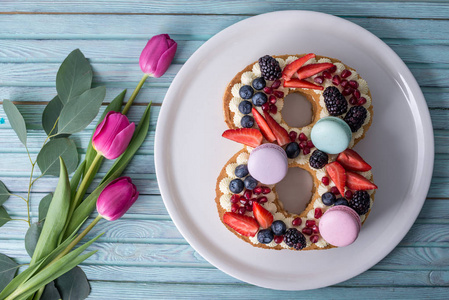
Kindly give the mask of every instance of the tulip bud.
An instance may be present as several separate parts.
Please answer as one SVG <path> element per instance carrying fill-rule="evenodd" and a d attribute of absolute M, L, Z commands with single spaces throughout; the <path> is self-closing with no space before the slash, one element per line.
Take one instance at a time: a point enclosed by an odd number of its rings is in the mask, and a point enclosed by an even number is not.
<path fill-rule="evenodd" d="M 111 221 L 117 220 L 124 215 L 127 211 L 134 203 L 138 199 L 139 193 L 129 177 L 119 177 L 107 185 L 101 193 L 98 199 L 96 204 L 98 213 L 105 219 Z"/>
<path fill-rule="evenodd" d="M 126 116 L 119 112 L 111 111 L 106 115 L 104 119 L 97 127 L 92 139 L 92 144 L 95 150 L 108 159 L 114 159 L 120 156 L 127 148 L 132 138 L 135 128 L 135 124 L 130 122 Z"/>
<path fill-rule="evenodd" d="M 172 61 L 175 55 L 177 48 L 177 43 L 170 38 L 168 34 L 161 34 L 152 37 L 147 44 L 143 50 L 139 59 L 139 64 L 143 72 L 153 77 L 159 78 L 165 73 Z"/>

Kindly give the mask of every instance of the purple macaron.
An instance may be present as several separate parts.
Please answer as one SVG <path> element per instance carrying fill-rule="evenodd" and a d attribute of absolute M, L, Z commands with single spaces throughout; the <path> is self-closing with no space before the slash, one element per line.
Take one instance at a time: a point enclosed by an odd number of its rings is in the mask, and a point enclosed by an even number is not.
<path fill-rule="evenodd" d="M 361 228 L 361 223 L 359 215 L 351 208 L 343 205 L 335 206 L 326 211 L 324 215 L 320 218 L 319 227 L 321 236 L 330 244 L 339 247 L 347 246 L 353 243 L 357 238 Z"/>
<path fill-rule="evenodd" d="M 279 182 L 286 176 L 288 168 L 288 162 L 286 154 L 283 148 L 275 144 L 268 143 L 257 147 L 251 153 L 248 162 L 248 168 L 250 175 L 263 184 L 271 185 Z"/>

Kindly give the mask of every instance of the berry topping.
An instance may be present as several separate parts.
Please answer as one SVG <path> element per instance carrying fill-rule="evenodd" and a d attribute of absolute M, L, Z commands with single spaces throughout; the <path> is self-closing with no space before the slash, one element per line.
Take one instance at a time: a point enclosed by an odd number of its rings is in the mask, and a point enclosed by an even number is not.
<path fill-rule="evenodd" d="M 242 207 L 239 207 L 238 211 L 237 209 L 237 213 L 242 215 L 245 214 L 246 210 L 246 209 L 243 205 Z"/>
<path fill-rule="evenodd" d="M 308 140 L 307 136 L 303 133 L 301 132 L 299 136 L 299 140 L 302 141 L 307 141 Z"/>
<path fill-rule="evenodd" d="M 272 95 L 270 95 L 269 98 L 268 102 L 271 104 L 274 104 L 272 105 L 276 104 L 277 100 L 276 96 Z"/>
<path fill-rule="evenodd" d="M 254 79 L 252 83 L 252 87 L 256 90 L 261 90 L 266 86 L 266 82 L 264 78 L 263 77 L 259 77 L 255 79 Z"/>
<path fill-rule="evenodd" d="M 266 186 L 262 186 L 262 194 L 267 194 L 271 192 L 271 189 L 270 188 Z"/>
<path fill-rule="evenodd" d="M 323 95 L 325 104 L 328 111 L 331 116 L 338 116 L 343 114 L 346 113 L 348 106 L 347 100 L 345 98 L 336 87 L 330 86 L 324 90 Z"/>
<path fill-rule="evenodd" d="M 255 219 L 249 216 L 244 215 L 231 212 L 226 212 L 223 216 L 223 222 L 236 231 L 241 234 L 245 236 L 254 237 L 259 229 L 259 225 Z"/>
<path fill-rule="evenodd" d="M 358 100 L 361 96 L 361 94 L 359 90 L 357 89 L 356 88 L 353 92 L 353 96 L 357 98 Z"/>
<path fill-rule="evenodd" d="M 241 102 L 240 103 L 238 107 L 239 111 L 243 114 L 249 114 L 251 111 L 253 106 L 251 102 L 246 100 L 245 100 Z"/>
<path fill-rule="evenodd" d="M 277 236 L 285 235 L 284 234 L 287 229 L 286 225 L 283 221 L 279 220 L 277 220 L 272 223 L 271 228 L 272 232 Z"/>
<path fill-rule="evenodd" d="M 261 106 L 267 102 L 267 95 L 265 93 L 261 92 L 256 92 L 258 93 L 255 93 L 252 99 L 253 104 L 256 106 Z"/>
<path fill-rule="evenodd" d="M 241 122 L 241 126 L 245 128 L 252 128 L 254 125 L 254 118 L 252 116 L 246 115 L 242 117 Z"/>
<path fill-rule="evenodd" d="M 346 170 L 356 171 L 360 171 L 363 172 L 371 170 L 372 168 L 369 164 L 365 162 L 361 156 L 358 153 L 351 149 L 346 149 L 346 150 L 342 152 L 338 155 L 337 160 Z"/>
<path fill-rule="evenodd" d="M 290 247 L 292 247 L 297 250 L 299 250 L 303 249 L 306 245 L 306 240 L 304 235 L 296 229 L 294 228 L 289 228 L 286 232 L 284 236 L 284 240 L 286 244 Z"/>
<path fill-rule="evenodd" d="M 316 225 L 316 221 L 314 220 L 306 220 L 306 224 L 305 222 L 306 227 L 311 228 Z"/>
<path fill-rule="evenodd" d="M 222 137 L 247 145 L 254 148 L 258 146 L 262 143 L 263 138 L 262 134 L 259 130 L 251 128 L 239 128 L 237 129 L 229 129 L 225 131 L 222 135 Z"/>
<path fill-rule="evenodd" d="M 244 179 L 244 184 L 245 188 L 249 190 L 253 190 L 257 185 L 258 183 L 256 179 L 255 179 L 250 175 Z"/>
<path fill-rule="evenodd" d="M 315 208 L 314 213 L 314 215 L 315 219 L 319 219 L 323 214 L 322 210 L 320 209 L 322 208 Z"/>
<path fill-rule="evenodd" d="M 305 227 L 302 229 L 302 233 L 306 235 L 311 235 L 313 232 L 312 228 Z"/>
<path fill-rule="evenodd" d="M 347 88 L 345 88 L 341 93 L 343 96 L 347 96 L 352 94 L 353 93 L 353 89 L 349 87 Z"/>
<path fill-rule="evenodd" d="M 347 177 L 346 185 L 349 189 L 358 191 L 361 190 L 371 190 L 379 188 L 373 183 L 372 182 L 361 175 L 356 173 L 350 172 L 349 171 L 346 173 Z"/>
<path fill-rule="evenodd" d="M 258 195 L 262 193 L 262 187 L 259 186 L 253 189 L 253 193 L 256 195 Z"/>
<path fill-rule="evenodd" d="M 297 217 L 293 219 L 292 224 L 294 226 L 300 226 L 302 223 L 302 219 L 299 217 Z"/>
<path fill-rule="evenodd" d="M 278 244 L 282 243 L 284 237 L 282 236 L 274 236 L 274 242 Z"/>
<path fill-rule="evenodd" d="M 338 189 L 338 190 L 342 195 L 344 194 L 344 190 L 346 183 L 346 172 L 344 168 L 337 162 L 333 162 L 326 165 L 326 170 L 328 174 L 331 179 L 335 184 Z"/>
<path fill-rule="evenodd" d="M 306 147 L 303 148 L 303 153 L 304 155 L 308 155 L 310 152 L 311 151 L 310 148 Z"/>
<path fill-rule="evenodd" d="M 241 87 L 239 91 L 239 94 L 242 99 L 249 99 L 253 97 L 254 92 L 253 88 L 249 85 L 245 85 Z"/>
<path fill-rule="evenodd" d="M 322 180 L 321 180 L 324 185 L 327 186 L 329 185 L 330 181 L 328 177 L 326 176 L 322 177 Z"/>
<path fill-rule="evenodd" d="M 290 142 L 290 138 L 285 128 L 284 128 L 277 123 L 269 114 L 264 112 L 264 116 L 267 123 L 276 138 L 277 141 L 280 146 L 283 146 Z"/>
<path fill-rule="evenodd" d="M 348 124 L 351 129 L 352 132 L 355 132 L 362 127 L 363 123 L 364 123 L 367 116 L 367 111 L 365 107 L 361 106 L 355 106 L 350 108 L 344 119 L 344 121 Z"/>
<path fill-rule="evenodd" d="M 336 206 L 342 205 L 346 206 L 350 206 L 349 205 L 348 201 L 344 198 L 340 198 L 333 204 Z"/>
<path fill-rule="evenodd" d="M 314 78 L 314 82 L 318 84 L 322 84 L 324 81 L 324 76 L 317 76 Z"/>
<path fill-rule="evenodd" d="M 313 225 L 315 226 L 312 226 L 312 229 L 313 233 L 319 233 L 319 227 L 317 225 Z"/>
<path fill-rule="evenodd" d="M 275 91 L 274 94 L 275 97 L 279 98 L 283 98 L 284 96 L 284 92 L 280 91 Z"/>
<path fill-rule="evenodd" d="M 297 137 L 297 133 L 295 131 L 290 131 L 289 133 L 290 139 L 293 143 L 295 141 Z"/>
<path fill-rule="evenodd" d="M 240 195 L 236 194 L 233 194 L 230 199 L 230 202 L 234 204 L 235 203 L 239 202 L 240 198 Z"/>
<path fill-rule="evenodd" d="M 259 243 L 265 244 L 269 244 L 274 238 L 274 236 L 271 230 L 269 229 L 263 229 L 259 231 L 257 235 L 257 240 L 258 238 Z"/>
<path fill-rule="evenodd" d="M 347 88 L 349 84 L 347 80 L 346 79 L 342 79 L 344 80 L 341 80 L 341 85 L 343 88 Z"/>
<path fill-rule="evenodd" d="M 349 82 L 349 86 L 354 89 L 357 89 L 359 85 L 357 81 L 353 80 L 350 80 Z"/>
<path fill-rule="evenodd" d="M 236 213 L 239 211 L 237 210 L 241 207 L 236 203 L 235 203 L 233 204 L 232 204 L 231 208 L 231 212 Z"/>
<path fill-rule="evenodd" d="M 358 103 L 358 99 L 354 96 L 353 96 L 349 99 L 349 103 L 352 105 L 357 105 Z"/>
<path fill-rule="evenodd" d="M 321 151 L 317 149 L 312 154 L 309 159 L 309 163 L 312 168 L 319 169 L 323 168 L 328 162 L 328 155 L 324 152 Z"/>
<path fill-rule="evenodd" d="M 253 202 L 253 210 L 254 216 L 257 221 L 262 228 L 266 229 L 270 227 L 272 225 L 273 221 L 273 215 L 267 210 L 257 202 Z"/>
<path fill-rule="evenodd" d="M 280 87 L 281 81 L 279 80 L 277 80 L 273 82 L 271 86 L 273 89 L 276 89 Z"/>
<path fill-rule="evenodd" d="M 271 105 L 270 108 L 270 113 L 275 114 L 277 113 L 277 107 L 275 105 Z"/>
<path fill-rule="evenodd" d="M 293 159 L 299 156 L 300 152 L 300 148 L 297 142 L 292 142 L 288 144 L 287 145 L 285 149 L 285 153 L 286 152 L 288 158 Z"/>
<path fill-rule="evenodd" d="M 318 242 L 319 238 L 319 236 L 317 235 L 313 235 L 310 237 L 310 241 L 313 243 L 314 243 Z"/>
<path fill-rule="evenodd" d="M 341 79 L 338 75 L 334 75 L 332 79 L 332 83 L 337 86 L 340 85 L 341 81 Z"/>
<path fill-rule="evenodd" d="M 359 99 L 357 104 L 360 106 L 362 106 L 367 103 L 365 102 L 367 101 L 365 97 L 360 97 L 360 99 Z"/>
<path fill-rule="evenodd" d="M 326 206 L 330 206 L 334 204 L 336 200 L 336 196 L 332 193 L 331 192 L 327 192 L 323 194 L 321 198 L 324 205 L 325 204 Z"/>
<path fill-rule="evenodd" d="M 272 94 L 273 93 L 273 89 L 270 87 L 267 87 L 263 88 L 263 91 L 267 94 Z"/>
<path fill-rule="evenodd" d="M 332 74 L 328 71 L 323 71 L 322 76 L 323 77 L 327 79 L 331 79 L 332 78 Z"/>
<path fill-rule="evenodd" d="M 317 63 L 315 64 L 311 64 L 303 66 L 297 71 L 297 75 L 298 79 L 304 79 L 312 76 L 332 67 L 334 65 L 331 63 Z"/>
<path fill-rule="evenodd" d="M 262 196 L 258 198 L 257 197 L 257 202 L 261 204 L 266 203 L 268 200 L 266 196 Z"/>
<path fill-rule="evenodd" d="M 347 69 L 346 69 L 341 72 L 341 76 L 342 78 L 346 78 L 350 76 L 352 73 L 352 72 Z"/>
<path fill-rule="evenodd" d="M 266 121 L 263 117 L 257 110 L 258 109 L 253 108 L 252 111 L 253 115 L 258 126 L 261 132 L 266 139 L 270 142 L 273 142 L 277 139 L 268 125 Z"/>
<path fill-rule="evenodd" d="M 252 212 L 253 211 L 252 204 L 247 203 L 245 206 L 246 211 Z"/>
<path fill-rule="evenodd" d="M 264 79 L 273 81 L 280 78 L 282 74 L 282 71 L 278 61 L 274 58 L 268 55 L 264 55 L 266 56 L 261 57 L 258 62 L 259 62 L 261 72 Z"/>
<path fill-rule="evenodd" d="M 335 73 L 337 69 L 336 65 L 333 65 L 332 67 L 327 70 L 331 73 Z"/>
<path fill-rule="evenodd" d="M 268 112 L 270 108 L 270 104 L 268 103 L 264 103 L 261 107 L 264 112 Z"/>
<path fill-rule="evenodd" d="M 230 182 L 229 187 L 230 191 L 235 194 L 241 193 L 243 191 L 244 187 L 244 182 L 240 179 L 234 179 Z"/>
<path fill-rule="evenodd" d="M 352 191 L 348 190 L 346 191 L 345 192 L 344 197 L 349 200 L 351 200 L 353 196 L 353 195 Z"/>
<path fill-rule="evenodd" d="M 369 194 L 365 191 L 356 191 L 353 196 L 352 200 L 349 203 L 349 207 L 353 208 L 359 215 L 363 215 L 367 213 L 369 211 L 370 203 L 370 198 Z"/>
<path fill-rule="evenodd" d="M 335 186 L 331 188 L 330 192 L 334 194 L 335 195 L 340 195 L 340 193 L 337 187 Z"/>
<path fill-rule="evenodd" d="M 242 165 L 238 165 L 235 169 L 235 176 L 239 178 L 242 178 L 248 175 L 249 173 L 248 168 L 246 164 L 240 164 Z"/>
<path fill-rule="evenodd" d="M 322 90 L 324 89 L 323 86 L 316 85 L 310 82 L 305 80 L 301 80 L 296 78 L 294 78 L 288 81 L 284 81 L 283 85 L 284 87 L 295 88 L 300 88 L 313 89 Z"/>
<path fill-rule="evenodd" d="M 308 140 L 307 143 L 307 147 L 309 148 L 313 148 L 314 146 L 313 142 L 310 140 Z"/>
<path fill-rule="evenodd" d="M 283 79 L 287 81 L 291 79 L 291 78 L 297 71 L 299 69 L 310 59 L 315 57 L 315 54 L 311 53 L 310 53 L 296 60 L 285 66 L 284 71 L 283 69 L 282 75 Z"/>
<path fill-rule="evenodd" d="M 246 190 L 243 195 L 243 197 L 247 199 L 248 200 L 250 200 L 252 195 L 252 191 L 250 190 Z"/>

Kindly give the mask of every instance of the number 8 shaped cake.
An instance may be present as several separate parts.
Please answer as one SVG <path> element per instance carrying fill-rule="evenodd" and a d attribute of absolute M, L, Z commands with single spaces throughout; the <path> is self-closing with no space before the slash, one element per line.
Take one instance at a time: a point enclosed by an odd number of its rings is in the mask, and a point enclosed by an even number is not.
<path fill-rule="evenodd" d="M 362 225 L 370 213 L 377 187 L 374 183 L 370 165 L 352 148 L 363 139 L 372 122 L 373 111 L 370 91 L 366 82 L 356 71 L 336 59 L 310 54 L 297 55 L 264 56 L 238 73 L 227 86 L 223 99 L 224 120 L 229 128 L 223 133 L 223 137 L 242 144 L 242 149 L 231 156 L 219 174 L 216 186 L 216 203 L 220 219 L 226 227 L 238 237 L 254 246 L 268 249 L 313 250 L 347 246 L 356 241 Z M 284 178 L 288 168 L 302 168 L 311 174 L 313 181 L 312 197 L 303 212 L 295 214 L 285 211 L 276 191 L 276 184 Z M 286 95 L 299 92 L 312 103 L 312 123 L 300 128 L 288 126 L 281 115 Z"/>

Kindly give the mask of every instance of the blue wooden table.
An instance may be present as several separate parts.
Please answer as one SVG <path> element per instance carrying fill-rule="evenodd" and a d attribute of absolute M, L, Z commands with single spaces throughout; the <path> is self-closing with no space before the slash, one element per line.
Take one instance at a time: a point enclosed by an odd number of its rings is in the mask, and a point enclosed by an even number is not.
<path fill-rule="evenodd" d="M 267 299 L 277 297 L 301 299 L 339 298 L 381 299 L 394 298 L 447 299 L 449 295 L 449 39 L 449 2 L 441 0 L 429 1 L 378 1 L 361 2 L 349 0 L 325 1 L 280 1 L 248 0 L 206 1 L 199 0 L 158 1 L 152 0 L 44 1 L 0 0 L 0 99 L 9 99 L 16 102 L 28 125 L 30 150 L 35 157 L 45 139 L 45 134 L 40 128 L 40 116 L 45 105 L 55 94 L 55 74 L 60 63 L 73 49 L 80 48 L 93 65 L 95 85 L 107 85 L 107 103 L 124 88 L 133 89 L 141 76 L 138 57 L 148 38 L 158 33 L 167 33 L 179 43 L 178 51 L 173 64 L 162 78 L 148 80 L 130 113 L 131 120 L 137 122 L 149 100 L 153 102 L 151 133 L 126 171 L 138 186 L 141 196 L 135 206 L 120 220 L 110 223 L 101 222 L 89 236 L 107 231 L 91 248 L 100 250 L 81 266 L 91 281 L 91 299 L 234 298 Z M 284 9 L 314 10 L 341 16 L 371 31 L 392 47 L 407 64 L 417 79 L 425 95 L 432 116 L 436 145 L 435 169 L 430 191 L 421 213 L 410 231 L 395 250 L 371 269 L 354 278 L 331 287 L 306 292 L 285 292 L 269 290 L 249 285 L 229 276 L 212 266 L 190 247 L 177 230 L 166 211 L 159 193 L 154 167 L 153 147 L 155 126 L 162 101 L 172 80 L 182 65 L 198 47 L 219 31 L 252 15 Z M 30 168 L 26 153 L 7 121 L 0 125 L 0 178 L 15 194 L 26 195 Z M 0 229 L 0 251 L 23 263 L 30 261 L 23 245 L 27 224 L 23 222 L 10 222 Z M 56 186 L 57 178 L 45 177 L 36 182 L 31 199 L 32 215 L 36 221 L 39 200 Z M 16 218 L 27 216 L 24 201 L 11 198 L 4 205 Z M 80 151 L 86 147 L 93 128 L 92 126 L 74 136 Z M 111 165 L 106 163 L 98 178 Z M 6 117 L 0 108 L 0 118 Z"/>

